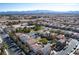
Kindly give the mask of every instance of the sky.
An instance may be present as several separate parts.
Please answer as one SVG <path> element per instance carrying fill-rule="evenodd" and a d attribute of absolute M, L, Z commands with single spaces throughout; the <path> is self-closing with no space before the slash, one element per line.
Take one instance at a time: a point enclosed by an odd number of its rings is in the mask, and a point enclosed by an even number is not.
<path fill-rule="evenodd" d="M 45 10 L 58 11 L 79 11 L 79 4 L 77 3 L 73 3 L 69 4 L 68 2 L 68 4 L 64 3 L 66 4 L 62 3 L 0 3 L 0 12 L 13 11 L 25 11 L 38 10 Z"/>

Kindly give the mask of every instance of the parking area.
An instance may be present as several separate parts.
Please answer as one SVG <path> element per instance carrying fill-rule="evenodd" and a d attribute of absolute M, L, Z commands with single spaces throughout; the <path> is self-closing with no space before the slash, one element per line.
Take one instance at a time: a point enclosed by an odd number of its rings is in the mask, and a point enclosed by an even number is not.
<path fill-rule="evenodd" d="M 73 39 L 72 39 L 66 47 L 62 50 L 58 52 L 57 51 L 57 55 L 68 55 L 74 51 L 77 47 L 79 43 L 77 40 Z"/>
<path fill-rule="evenodd" d="M 12 55 L 23 55 L 24 53 L 23 52 L 16 44 L 8 35 L 9 34 L 2 34 L 3 41 L 6 42 L 7 46 L 8 44 L 8 48 L 7 51 L 9 51 L 9 54 Z"/>

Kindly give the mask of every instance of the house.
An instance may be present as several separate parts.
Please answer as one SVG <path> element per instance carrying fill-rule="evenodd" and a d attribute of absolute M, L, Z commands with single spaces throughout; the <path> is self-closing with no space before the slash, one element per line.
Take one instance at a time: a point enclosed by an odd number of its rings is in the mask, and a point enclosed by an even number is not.
<path fill-rule="evenodd" d="M 28 35 L 20 33 L 19 36 L 20 40 L 24 43 L 28 43 L 26 42 L 28 41 L 30 37 Z"/>
<path fill-rule="evenodd" d="M 39 45 L 36 43 L 30 46 L 33 52 L 35 52 L 35 54 L 42 54 L 41 48 L 42 49 L 42 46 L 41 45 Z M 39 51 L 41 51 L 41 53 Z M 39 53 L 38 52 L 39 52 Z"/>
<path fill-rule="evenodd" d="M 31 29 L 35 28 L 35 25 L 31 25 L 29 26 L 24 26 L 27 28 L 31 28 Z"/>
<path fill-rule="evenodd" d="M 65 36 L 60 34 L 60 35 L 57 36 L 58 39 L 61 40 L 59 39 L 64 39 L 65 37 Z"/>
<path fill-rule="evenodd" d="M 48 44 L 43 47 L 45 48 L 42 48 L 43 55 L 49 55 L 51 52 L 51 46 L 48 42 Z"/>

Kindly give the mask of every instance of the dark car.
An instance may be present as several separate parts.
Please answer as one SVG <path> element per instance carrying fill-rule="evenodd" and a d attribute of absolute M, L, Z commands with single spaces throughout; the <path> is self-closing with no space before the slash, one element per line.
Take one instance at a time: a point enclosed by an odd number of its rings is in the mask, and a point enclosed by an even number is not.
<path fill-rule="evenodd" d="M 13 47 L 17 50 L 13 51 L 15 52 L 19 50 L 22 50 L 18 47 Z"/>

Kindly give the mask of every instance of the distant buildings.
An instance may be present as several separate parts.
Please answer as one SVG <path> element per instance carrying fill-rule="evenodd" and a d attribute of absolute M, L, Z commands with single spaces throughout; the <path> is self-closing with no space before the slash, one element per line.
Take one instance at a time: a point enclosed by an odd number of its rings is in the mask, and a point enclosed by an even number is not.
<path fill-rule="evenodd" d="M 27 54 L 36 55 L 68 55 L 72 53 L 73 54 L 79 54 L 78 52 L 79 52 L 77 48 L 76 50 L 77 46 L 78 45 L 79 45 L 79 20 L 78 21 L 79 17 L 79 16 L 67 15 L 41 15 L 42 16 L 38 15 L 14 15 L 10 16 L 11 15 L 7 16 L 2 16 L 1 19 L 6 19 L 6 21 L 4 21 L 4 20 L 0 22 L 0 34 L 4 34 L 0 36 L 4 37 L 2 38 L 6 40 L 3 41 L 7 41 L 9 45 L 12 50 L 12 51 L 16 51 L 16 50 L 20 51 L 21 49 Z M 2 40 L 0 40 L 0 53 L 2 48 L 3 47 Z M 13 37 L 10 41 L 10 34 L 9 33 L 14 34 L 12 35 Z M 46 44 L 42 43 L 44 42 L 44 39 L 41 38 L 46 38 L 47 42 L 46 40 Z M 37 29 L 39 28 L 39 26 L 43 26 L 43 28 L 38 30 Z M 40 42 L 40 40 L 43 40 L 43 42 Z M 17 49 L 14 47 L 18 46 L 20 47 L 17 47 Z M 36 26 L 37 24 L 38 28 L 36 28 Z M 15 43 L 13 43 L 14 40 Z M 15 53 L 18 54 L 18 52 Z M 36 29 L 35 31 L 35 27 Z M 13 41 L 11 41 L 12 39 Z M 20 50 L 18 50 L 19 48 Z M 28 49 L 28 53 L 27 51 Z"/>

